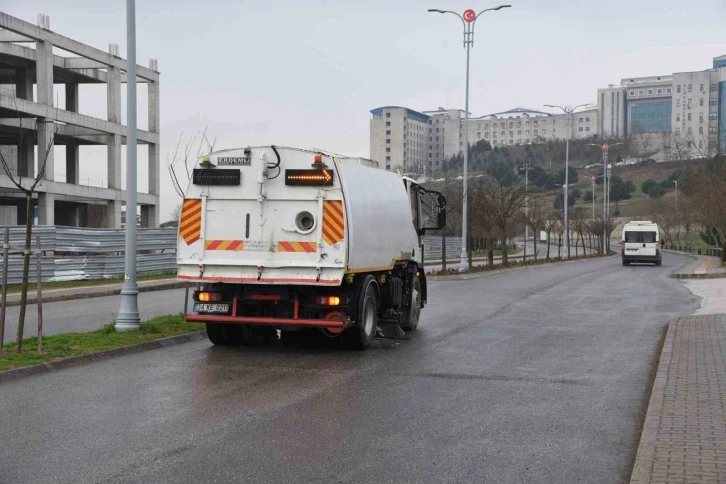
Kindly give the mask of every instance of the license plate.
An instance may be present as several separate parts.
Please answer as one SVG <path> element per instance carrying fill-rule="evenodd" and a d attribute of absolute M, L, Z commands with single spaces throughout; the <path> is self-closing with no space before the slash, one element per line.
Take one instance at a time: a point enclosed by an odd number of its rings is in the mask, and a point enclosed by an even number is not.
<path fill-rule="evenodd" d="M 215 313 L 229 313 L 230 304 L 217 304 L 199 303 L 194 303 L 194 312 Z"/>
<path fill-rule="evenodd" d="M 627 251 L 633 252 L 638 251 L 638 249 L 627 249 Z"/>

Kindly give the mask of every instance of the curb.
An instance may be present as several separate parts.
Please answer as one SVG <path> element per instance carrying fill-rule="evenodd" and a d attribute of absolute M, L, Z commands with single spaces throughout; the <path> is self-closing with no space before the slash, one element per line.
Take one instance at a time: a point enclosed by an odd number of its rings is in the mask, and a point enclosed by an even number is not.
<path fill-rule="evenodd" d="M 42 302 L 45 303 L 59 302 L 71 300 L 84 299 L 100 297 L 105 297 L 118 295 L 122 292 L 120 287 L 118 288 L 110 289 L 99 291 L 93 291 L 82 293 L 67 294 L 43 296 Z M 164 290 L 185 288 L 189 283 L 176 280 L 172 282 L 162 284 L 143 286 L 139 286 L 138 292 L 151 292 Z M 7 300 L 6 307 L 20 306 L 20 299 L 16 300 Z M 37 297 L 32 297 L 28 296 L 27 304 L 37 304 Z M 95 286 L 87 286 L 88 289 L 92 289 Z M 82 286 L 74 289 L 85 289 Z"/>
<path fill-rule="evenodd" d="M 702 274 L 688 273 L 675 273 L 670 274 L 670 278 L 681 279 L 715 279 L 726 278 L 726 271 L 721 273 L 706 273 Z"/>
<path fill-rule="evenodd" d="M 198 331 L 144 342 L 103 351 L 74 356 L 61 359 L 41 364 L 18 368 L 0 372 L 0 383 L 12 381 L 29 377 L 58 371 L 118 357 L 186 343 L 206 339 L 206 331 Z"/>
<path fill-rule="evenodd" d="M 565 260 L 558 262 L 553 262 L 538 264 L 534 264 L 525 266 L 490 270 L 474 272 L 466 274 L 461 274 L 441 276 L 427 276 L 427 281 L 446 282 L 477 279 L 500 274 L 525 270 L 533 270 L 539 268 L 550 267 L 562 264 L 570 264 L 595 260 L 613 258 L 618 254 L 611 255 L 572 260 Z"/>
<path fill-rule="evenodd" d="M 671 362 L 674 338 L 679 317 L 670 321 L 662 350 L 658 368 L 654 381 L 642 432 L 630 481 L 631 484 L 641 484 L 650 483 L 651 474 L 654 463 L 655 449 L 663 404 L 663 395 L 666 389 L 668 370 Z"/>

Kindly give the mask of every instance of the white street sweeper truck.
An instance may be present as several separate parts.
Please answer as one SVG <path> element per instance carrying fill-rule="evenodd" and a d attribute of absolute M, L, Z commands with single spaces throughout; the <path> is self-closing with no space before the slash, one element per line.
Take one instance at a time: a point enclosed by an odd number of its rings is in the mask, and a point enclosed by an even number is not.
<path fill-rule="evenodd" d="M 282 339 L 305 329 L 316 329 L 354 349 L 366 349 L 379 331 L 384 336 L 400 336 L 403 330 L 415 330 L 428 296 L 421 237 L 426 231 L 442 229 L 446 222 L 445 198 L 441 193 L 427 190 L 408 177 L 378 168 L 376 163 L 362 158 L 346 158 L 322 152 L 272 146 L 217 151 L 202 158 L 193 171 L 180 216 L 178 246 L 178 278 L 199 283 L 194 295 L 193 312 L 185 315 L 188 321 L 205 322 L 209 339 L 216 345 L 273 344 L 281 330 Z"/>

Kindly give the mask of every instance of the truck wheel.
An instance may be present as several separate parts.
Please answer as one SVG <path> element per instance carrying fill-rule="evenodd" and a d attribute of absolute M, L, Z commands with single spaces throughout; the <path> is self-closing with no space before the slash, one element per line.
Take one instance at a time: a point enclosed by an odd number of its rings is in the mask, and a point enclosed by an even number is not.
<path fill-rule="evenodd" d="M 364 350 L 368 348 L 375 336 L 378 323 L 378 298 L 376 290 L 375 279 L 369 275 L 365 280 L 361 286 L 358 298 L 356 321 L 356 325 L 346 330 L 343 336 L 348 347 L 358 350 Z"/>
<path fill-rule="evenodd" d="M 414 330 L 417 328 L 419 321 L 421 309 L 421 302 L 422 298 L 421 293 L 421 284 L 419 278 L 415 276 L 411 285 L 411 299 L 409 302 L 409 306 L 405 312 L 404 320 L 401 325 L 402 329 L 407 330 Z"/>
<path fill-rule="evenodd" d="M 228 325 L 217 323 L 206 323 L 206 330 L 209 340 L 215 345 L 219 345 L 224 346 L 228 345 L 233 344 L 228 337 L 227 328 Z"/>

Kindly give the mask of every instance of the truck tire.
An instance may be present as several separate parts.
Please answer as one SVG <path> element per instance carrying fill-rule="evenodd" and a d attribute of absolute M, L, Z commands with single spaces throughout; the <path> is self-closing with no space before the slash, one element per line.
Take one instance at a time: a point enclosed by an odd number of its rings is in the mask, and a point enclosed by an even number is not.
<path fill-rule="evenodd" d="M 411 297 L 408 308 L 406 309 L 403 322 L 401 324 L 402 329 L 411 331 L 416 329 L 418 325 L 420 316 L 422 297 L 421 283 L 419 277 L 415 276 L 411 285 Z"/>
<path fill-rule="evenodd" d="M 346 329 L 343 335 L 346 345 L 351 348 L 357 350 L 364 350 L 369 347 L 375 336 L 377 329 L 379 304 L 375 278 L 369 274 L 360 287 L 357 306 L 356 323 L 353 327 Z"/>
<path fill-rule="evenodd" d="M 228 331 L 230 325 L 219 323 L 206 323 L 206 330 L 208 338 L 214 345 L 224 346 L 236 344 L 233 342 L 234 338 L 233 331 Z"/>

